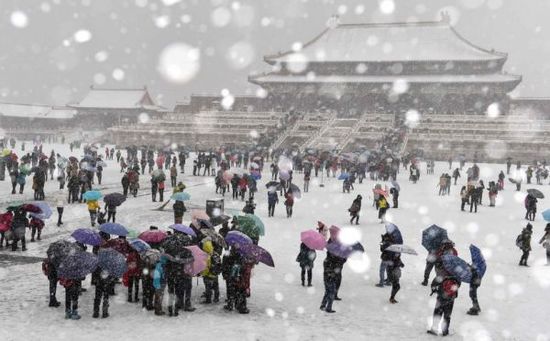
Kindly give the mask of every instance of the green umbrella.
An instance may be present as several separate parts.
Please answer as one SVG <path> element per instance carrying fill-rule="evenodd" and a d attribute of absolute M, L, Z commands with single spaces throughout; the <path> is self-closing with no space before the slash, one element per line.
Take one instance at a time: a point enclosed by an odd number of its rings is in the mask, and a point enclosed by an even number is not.
<path fill-rule="evenodd" d="M 257 227 L 255 222 L 252 218 L 245 216 L 237 216 L 238 230 L 250 237 L 250 238 L 255 239 L 259 239 L 260 234 L 260 230 Z"/>
<path fill-rule="evenodd" d="M 265 228 L 264 224 L 261 219 L 257 216 L 253 214 L 247 214 L 244 216 L 250 218 L 253 220 L 256 227 L 259 231 L 259 235 L 264 237 L 265 233 Z"/>
<path fill-rule="evenodd" d="M 127 227 L 128 233 L 126 237 L 132 239 L 138 238 L 139 232 L 133 229 L 128 229 Z"/>

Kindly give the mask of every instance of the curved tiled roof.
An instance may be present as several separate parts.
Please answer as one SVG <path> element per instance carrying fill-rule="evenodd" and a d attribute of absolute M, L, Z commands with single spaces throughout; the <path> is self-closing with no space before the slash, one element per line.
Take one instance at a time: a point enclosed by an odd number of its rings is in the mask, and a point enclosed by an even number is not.
<path fill-rule="evenodd" d="M 411 23 L 355 24 L 340 24 L 333 28 L 327 28 L 322 33 L 306 44 L 297 52 L 292 51 L 264 57 L 265 61 L 269 63 L 300 61 L 304 59 L 310 62 L 369 62 L 424 61 L 487 61 L 505 59 L 507 54 L 487 50 L 474 45 L 459 34 L 447 22 L 417 22 Z"/>

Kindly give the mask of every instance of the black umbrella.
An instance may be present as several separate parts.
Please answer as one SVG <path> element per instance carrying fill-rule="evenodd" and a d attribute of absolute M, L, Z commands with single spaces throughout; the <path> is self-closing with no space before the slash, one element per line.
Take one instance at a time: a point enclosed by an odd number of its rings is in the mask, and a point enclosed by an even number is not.
<path fill-rule="evenodd" d="M 189 250 L 184 247 L 192 245 L 192 238 L 186 234 L 180 233 L 175 233 L 168 237 L 163 241 L 161 245 L 165 252 L 165 253 L 170 255 L 178 259 L 184 259 L 189 256 Z"/>
<path fill-rule="evenodd" d="M 275 187 L 281 186 L 280 185 L 280 183 L 276 181 L 271 181 L 265 184 L 266 188 Z"/>
<path fill-rule="evenodd" d="M 531 195 L 536 198 L 540 199 L 544 199 L 545 196 L 544 195 L 540 190 L 536 189 L 527 189 L 527 193 Z"/>
<path fill-rule="evenodd" d="M 107 205 L 112 206 L 120 206 L 126 199 L 126 198 L 123 194 L 115 192 L 116 193 L 111 193 L 106 195 L 103 199 L 103 200 Z"/>
<path fill-rule="evenodd" d="M 74 243 L 64 240 L 60 240 L 50 244 L 47 250 L 47 256 L 50 262 L 57 268 L 66 257 L 79 251 L 79 247 Z"/>

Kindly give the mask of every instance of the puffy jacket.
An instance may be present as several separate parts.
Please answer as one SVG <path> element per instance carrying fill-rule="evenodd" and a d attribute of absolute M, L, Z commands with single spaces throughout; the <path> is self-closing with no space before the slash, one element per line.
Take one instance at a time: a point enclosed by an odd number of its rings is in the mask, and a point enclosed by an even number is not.
<path fill-rule="evenodd" d="M 167 262 L 167 258 L 165 256 L 161 256 L 160 261 L 156 264 L 153 276 L 153 284 L 154 288 L 158 290 L 162 288 L 166 281 L 164 268 Z"/>
<path fill-rule="evenodd" d="M 26 216 L 26 212 L 22 210 L 19 210 L 14 213 L 14 216 L 11 224 L 11 228 L 15 236 L 16 237 L 20 239 L 24 237 L 25 236 L 26 228 L 30 225 Z"/>
<path fill-rule="evenodd" d="M 89 211 L 97 211 L 99 209 L 99 205 L 97 200 L 91 200 L 87 201 L 87 207 Z"/>
<path fill-rule="evenodd" d="M 212 256 L 214 252 L 214 250 L 213 243 L 209 240 L 207 240 L 203 242 L 202 250 L 208 254 L 208 256 L 206 262 L 206 269 L 201 272 L 201 276 L 206 277 L 212 278 L 216 278 L 218 276 L 217 275 L 211 272 L 212 268 Z"/>
<path fill-rule="evenodd" d="M 33 228 L 41 229 L 45 226 L 44 221 L 38 218 L 32 217 L 29 224 L 29 227 Z"/>
<path fill-rule="evenodd" d="M 381 195 L 378 201 L 378 204 L 379 208 L 388 208 L 388 204 L 387 201 L 383 195 Z"/>
<path fill-rule="evenodd" d="M 296 259 L 297 262 L 299 263 L 300 267 L 304 267 L 313 268 L 315 259 L 316 259 L 316 252 L 308 247 L 303 243 L 301 243 L 300 247 L 300 251 Z"/>

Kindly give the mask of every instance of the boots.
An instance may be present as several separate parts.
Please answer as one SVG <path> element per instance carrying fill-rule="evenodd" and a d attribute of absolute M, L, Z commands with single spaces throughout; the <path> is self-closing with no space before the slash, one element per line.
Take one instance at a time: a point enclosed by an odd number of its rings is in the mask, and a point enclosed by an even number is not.
<path fill-rule="evenodd" d="M 49 303 L 49 307 L 58 307 L 62 304 L 55 299 L 56 298 L 51 298 Z"/>
<path fill-rule="evenodd" d="M 78 310 L 76 309 L 74 310 L 73 310 L 70 318 L 73 320 L 78 320 L 82 317 L 78 314 Z"/>

